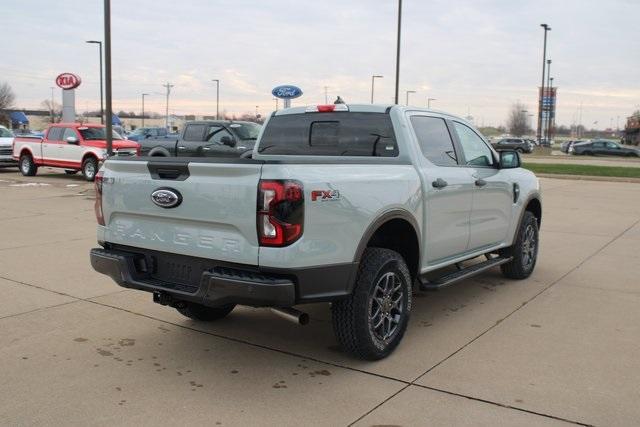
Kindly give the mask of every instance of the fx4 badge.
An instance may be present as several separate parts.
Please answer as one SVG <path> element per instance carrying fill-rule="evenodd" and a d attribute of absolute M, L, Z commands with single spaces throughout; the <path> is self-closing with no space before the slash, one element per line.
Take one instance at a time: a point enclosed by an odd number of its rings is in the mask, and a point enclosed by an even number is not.
<path fill-rule="evenodd" d="M 321 201 L 331 201 L 340 200 L 340 194 L 338 190 L 312 190 L 311 193 L 311 200 L 314 201 L 320 200 Z"/>

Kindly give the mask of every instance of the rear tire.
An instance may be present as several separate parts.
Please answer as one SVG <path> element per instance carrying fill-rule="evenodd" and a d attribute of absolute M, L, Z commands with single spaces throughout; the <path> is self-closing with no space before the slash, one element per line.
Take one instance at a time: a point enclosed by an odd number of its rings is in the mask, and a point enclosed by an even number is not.
<path fill-rule="evenodd" d="M 334 333 L 339 344 L 347 352 L 361 359 L 376 360 L 386 357 L 396 348 L 405 333 L 411 310 L 411 276 L 404 260 L 401 255 L 392 250 L 380 248 L 367 248 L 362 257 L 354 291 L 348 298 L 334 302 L 332 306 L 332 318 Z"/>
<path fill-rule="evenodd" d="M 82 171 L 83 175 L 87 181 L 94 181 L 96 173 L 98 172 L 98 164 L 97 160 L 93 157 L 87 157 L 82 164 Z"/>
<path fill-rule="evenodd" d="M 183 315 L 194 320 L 201 321 L 212 321 L 224 318 L 235 308 L 235 304 L 230 304 L 218 307 L 210 307 L 195 303 L 184 303 L 184 306 L 176 307 L 177 311 Z"/>
<path fill-rule="evenodd" d="M 521 280 L 530 276 L 534 269 L 537 258 L 539 238 L 538 237 L 538 223 L 536 218 L 531 211 L 525 211 L 520 227 L 517 233 L 514 245 L 502 251 L 501 256 L 506 257 L 513 257 L 512 261 L 501 265 L 501 270 L 504 276 L 508 278 Z"/>
<path fill-rule="evenodd" d="M 37 172 L 37 166 L 33 160 L 32 155 L 25 153 L 20 156 L 19 165 L 20 170 L 23 176 L 35 176 Z"/>

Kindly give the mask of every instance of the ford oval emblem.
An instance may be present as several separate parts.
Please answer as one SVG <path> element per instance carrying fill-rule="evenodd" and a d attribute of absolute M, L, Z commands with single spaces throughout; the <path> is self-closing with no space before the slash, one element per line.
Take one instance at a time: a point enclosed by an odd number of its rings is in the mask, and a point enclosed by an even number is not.
<path fill-rule="evenodd" d="M 176 207 L 180 205 L 182 201 L 182 196 L 177 190 L 170 188 L 159 188 L 151 193 L 151 199 L 154 204 L 163 208 L 172 208 Z"/>
<path fill-rule="evenodd" d="M 292 99 L 300 97 L 303 93 L 301 89 L 295 86 L 291 85 L 282 85 L 275 87 L 272 91 L 272 95 L 277 98 L 284 99 Z"/>

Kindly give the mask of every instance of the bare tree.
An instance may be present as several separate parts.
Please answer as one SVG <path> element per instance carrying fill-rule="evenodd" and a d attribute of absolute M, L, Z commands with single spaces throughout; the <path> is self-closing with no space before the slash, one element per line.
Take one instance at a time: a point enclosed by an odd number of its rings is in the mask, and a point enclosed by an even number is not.
<path fill-rule="evenodd" d="M 517 102 L 512 105 L 507 121 L 507 127 L 512 135 L 517 136 L 521 136 L 527 133 L 529 129 L 527 121 L 527 115 L 526 106 L 519 102 Z"/>
<path fill-rule="evenodd" d="M 62 114 L 62 107 L 60 104 L 53 102 L 49 99 L 45 99 L 45 100 L 41 102 L 41 106 L 47 109 L 50 113 L 50 119 L 51 123 L 60 122 Z"/>
<path fill-rule="evenodd" d="M 11 87 L 5 82 L 0 83 L 0 123 L 10 124 L 9 114 L 6 110 L 12 107 L 14 103 L 15 99 L 15 95 Z"/>

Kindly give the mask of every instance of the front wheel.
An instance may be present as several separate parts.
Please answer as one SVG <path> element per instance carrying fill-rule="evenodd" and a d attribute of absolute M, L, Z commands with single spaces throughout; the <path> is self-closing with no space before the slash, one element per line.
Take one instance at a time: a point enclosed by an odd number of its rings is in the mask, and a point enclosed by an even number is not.
<path fill-rule="evenodd" d="M 32 155 L 24 153 L 20 156 L 19 165 L 21 173 L 25 176 L 35 176 L 37 172 L 37 166 L 33 160 Z"/>
<path fill-rule="evenodd" d="M 93 157 L 87 157 L 84 161 L 82 165 L 82 172 L 84 176 L 87 181 L 93 181 L 98 170 L 98 164 L 97 160 Z"/>
<path fill-rule="evenodd" d="M 517 233 L 514 245 L 504 250 L 501 255 L 507 257 L 512 257 L 511 261 L 501 265 L 501 270 L 504 276 L 513 279 L 524 279 L 530 276 L 535 266 L 537 258 L 539 241 L 538 237 L 538 223 L 536 217 L 529 211 L 525 211 L 523 218 Z"/>
<path fill-rule="evenodd" d="M 401 255 L 392 250 L 380 248 L 367 248 L 362 257 L 354 291 L 349 297 L 332 303 L 332 319 L 334 332 L 338 342 L 344 350 L 361 359 L 376 360 L 386 357 L 396 348 L 405 333 L 411 310 L 411 276 L 404 260 Z"/>

